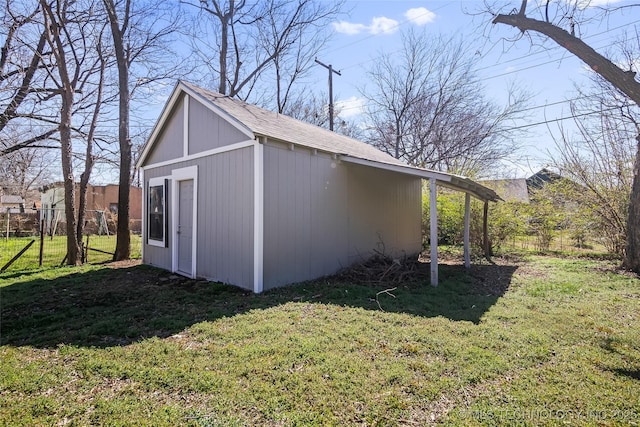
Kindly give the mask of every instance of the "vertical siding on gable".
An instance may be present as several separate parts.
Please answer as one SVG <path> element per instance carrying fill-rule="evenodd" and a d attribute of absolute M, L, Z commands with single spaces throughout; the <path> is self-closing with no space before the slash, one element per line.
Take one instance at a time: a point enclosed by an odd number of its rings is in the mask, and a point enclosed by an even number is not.
<path fill-rule="evenodd" d="M 205 157 L 145 170 L 145 185 L 151 177 L 170 176 L 172 170 L 194 165 L 198 165 L 198 178 L 197 247 L 196 276 L 235 285 L 253 291 L 253 169 L 253 147 Z M 175 237 L 171 228 L 171 220 L 169 216 L 169 248 L 159 248 L 145 244 L 143 262 L 166 269 L 171 269 L 171 249 L 172 241 Z M 167 203 L 172 203 L 170 194 Z"/>
<path fill-rule="evenodd" d="M 191 98 L 189 102 L 189 142 L 188 153 L 193 154 L 236 143 L 245 141 L 248 139 L 246 135 L 235 127 L 196 100 Z"/>
<path fill-rule="evenodd" d="M 184 127 L 184 97 L 177 102 L 175 107 L 166 121 L 162 130 L 154 144 L 152 150 L 145 161 L 145 165 L 152 165 L 161 162 L 181 158 L 183 154 L 184 135 L 183 131 Z"/>

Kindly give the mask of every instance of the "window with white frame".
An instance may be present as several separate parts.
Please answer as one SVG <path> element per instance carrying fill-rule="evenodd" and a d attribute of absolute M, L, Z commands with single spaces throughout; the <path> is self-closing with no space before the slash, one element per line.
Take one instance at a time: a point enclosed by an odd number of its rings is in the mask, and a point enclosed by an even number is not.
<path fill-rule="evenodd" d="M 162 178 L 153 178 L 149 180 L 147 203 L 147 240 L 150 245 L 156 246 L 167 247 L 168 241 L 167 237 L 168 227 L 167 191 L 168 183 L 166 179 Z"/>

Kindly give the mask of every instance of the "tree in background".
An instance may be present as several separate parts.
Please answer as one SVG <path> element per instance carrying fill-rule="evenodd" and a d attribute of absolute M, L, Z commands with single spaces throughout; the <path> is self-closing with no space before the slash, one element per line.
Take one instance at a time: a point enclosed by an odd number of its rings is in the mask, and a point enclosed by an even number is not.
<path fill-rule="evenodd" d="M 0 34 L 5 39 L 1 49 L 0 62 L 0 157 L 27 147 L 41 147 L 50 148 L 57 147 L 52 138 L 57 132 L 57 118 L 50 108 L 42 108 L 55 94 L 45 87 L 45 79 L 55 65 L 55 60 L 50 60 L 51 53 L 47 45 L 47 35 L 42 22 L 42 11 L 39 3 L 6 0 L 1 16 Z M 13 129 L 7 126 L 13 123 Z"/>
<path fill-rule="evenodd" d="M 488 237 L 490 254 L 494 254 L 501 249 L 503 245 L 526 233 L 532 209 L 525 203 L 512 201 L 505 202 L 501 201 L 489 205 Z M 464 204 L 465 194 L 458 192 L 444 190 L 438 192 L 437 198 L 438 220 L 438 244 L 459 246 L 463 244 L 464 225 Z M 484 252 L 483 213 L 483 204 L 474 199 L 471 205 L 470 240 L 473 247 L 477 248 L 480 252 Z M 429 207 L 430 199 L 428 194 L 423 194 L 423 213 L 422 224 L 423 230 L 428 230 L 430 226 Z M 428 237 L 428 232 L 422 234 Z"/>
<path fill-rule="evenodd" d="M 7 194 L 16 194 L 26 198 L 29 190 L 44 184 L 50 173 L 52 168 L 52 160 L 47 150 L 43 150 L 32 147 L 28 147 L 10 152 L 0 156 L 0 188 L 4 189 Z M 13 141 L 0 141 L 0 147 L 7 147 L 14 146 L 14 141 L 19 140 L 21 134 L 18 131 L 12 132 L 15 136 Z M 10 137 L 6 132 L 4 137 Z"/>
<path fill-rule="evenodd" d="M 317 0 L 269 0 L 261 2 L 241 0 L 202 0 L 198 2 L 182 1 L 200 10 L 191 35 L 192 46 L 198 60 L 197 67 L 204 70 L 205 79 L 217 81 L 217 92 L 246 100 L 250 97 L 254 103 L 273 106 L 278 112 L 284 111 L 288 102 L 295 93 L 294 84 L 306 75 L 314 59 L 328 39 L 330 24 L 339 14 L 343 5 L 343 0 L 329 2 Z"/>
<path fill-rule="evenodd" d="M 512 89 L 507 107 L 501 108 L 486 98 L 482 85 L 474 72 L 474 58 L 461 39 L 408 32 L 403 34 L 403 49 L 399 52 L 383 54 L 367 73 L 371 86 L 361 88 L 362 96 L 367 99 L 368 133 L 367 138 L 371 144 L 386 152 L 415 166 L 445 171 L 470 176 L 479 176 L 497 162 L 514 153 L 518 147 L 518 132 L 509 129 L 511 121 L 522 116 L 522 109 L 527 101 L 527 95 Z"/>
<path fill-rule="evenodd" d="M 328 98 L 326 94 L 321 93 L 317 96 L 311 92 L 306 94 L 298 96 L 292 102 L 288 102 L 285 109 L 281 113 L 302 121 L 327 129 L 329 129 L 329 118 L 327 105 L 325 101 Z M 334 109 L 335 132 L 355 139 L 363 139 L 362 129 L 356 124 L 340 117 L 342 110 L 340 106 L 336 106 Z"/>
<path fill-rule="evenodd" d="M 494 16 L 493 23 L 505 24 L 517 28 L 523 34 L 539 34 L 547 37 L 580 59 L 618 91 L 637 105 L 640 105 L 640 82 L 637 77 L 634 63 L 617 65 L 612 60 L 597 52 L 589 45 L 579 38 L 579 23 L 590 19 L 605 20 L 608 14 L 623 8 L 614 6 L 594 8 L 595 12 L 588 10 L 591 2 L 586 0 L 532 2 L 529 9 L 529 0 L 522 0 L 518 8 L 513 8 L 513 4 L 507 6 L 511 12 L 507 14 L 498 13 L 489 6 L 489 12 Z M 626 247 L 624 261 L 624 267 L 640 274 L 640 129 L 637 129 L 633 178 L 626 221 Z M 529 17 L 533 14 L 541 17 L 537 19 Z M 639 7 L 639 4 L 624 7 Z M 576 23 L 578 23 L 578 32 L 576 32 Z"/>
<path fill-rule="evenodd" d="M 636 118 L 640 110 L 599 77 L 594 75 L 591 86 L 579 89 L 580 96 L 571 106 L 577 132 L 571 134 L 565 129 L 561 128 L 560 136 L 555 139 L 558 155 L 554 160 L 554 164 L 565 177 L 577 184 L 566 188 L 566 198 L 573 201 L 581 212 L 580 217 L 602 233 L 605 245 L 610 252 L 623 256 L 627 232 L 627 216 L 629 208 L 629 191 L 632 186 L 634 157 L 636 152 L 635 138 L 638 133 L 638 124 Z M 575 228 L 581 221 L 577 215 L 572 217 L 570 226 Z M 580 234 L 580 227 L 572 232 Z M 595 111 L 599 114 L 586 114 Z"/>
<path fill-rule="evenodd" d="M 85 207 L 85 198 L 86 188 L 93 164 L 92 142 L 102 102 L 102 90 L 106 63 L 102 50 L 102 36 L 104 28 L 104 18 L 95 13 L 95 0 L 77 1 L 70 0 L 49 2 L 40 0 L 42 23 L 54 64 L 45 66 L 52 71 L 46 76 L 47 91 L 59 99 L 58 133 L 60 140 L 62 169 L 65 194 L 65 213 L 67 241 L 67 264 L 76 265 L 82 263 L 82 232 Z M 76 212 L 76 195 L 73 159 L 73 144 L 76 134 L 88 137 L 85 156 L 85 168 L 80 181 L 81 201 Z M 88 135 L 83 135 L 77 119 L 81 114 L 79 110 L 87 105 L 92 105 L 92 110 Z M 99 86 L 97 99 L 93 97 L 92 85 Z"/>
<path fill-rule="evenodd" d="M 157 1 L 101 0 L 108 17 L 117 67 L 118 111 L 119 183 L 117 238 L 114 260 L 122 260 L 130 258 L 130 227 L 129 223 L 130 187 L 132 176 L 132 143 L 130 135 L 130 106 L 134 90 L 138 87 L 172 75 L 176 67 L 164 60 L 167 56 L 166 40 L 177 28 L 181 22 L 180 16 L 173 15 L 174 10 L 165 6 L 165 2 Z M 139 78 L 131 78 L 136 67 L 145 71 Z"/>

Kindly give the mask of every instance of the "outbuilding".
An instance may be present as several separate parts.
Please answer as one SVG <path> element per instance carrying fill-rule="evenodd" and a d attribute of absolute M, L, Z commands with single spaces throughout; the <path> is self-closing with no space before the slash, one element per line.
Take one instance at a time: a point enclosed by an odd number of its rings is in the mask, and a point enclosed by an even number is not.
<path fill-rule="evenodd" d="M 466 260 L 468 265 L 468 206 L 470 194 L 485 201 L 498 199 L 494 192 L 466 178 L 409 166 L 370 145 L 332 132 L 181 81 L 177 84 L 147 142 L 137 164 L 143 173 L 143 262 L 193 278 L 198 277 L 235 285 L 258 293 L 275 287 L 325 276 L 370 256 L 382 245 L 390 256 L 415 255 L 421 250 L 422 179 L 430 179 L 433 202 L 437 183 L 467 193 L 467 219 Z M 437 249 L 432 254 L 432 283 L 437 283 Z M 435 219 L 435 203 L 432 203 L 432 223 Z"/>

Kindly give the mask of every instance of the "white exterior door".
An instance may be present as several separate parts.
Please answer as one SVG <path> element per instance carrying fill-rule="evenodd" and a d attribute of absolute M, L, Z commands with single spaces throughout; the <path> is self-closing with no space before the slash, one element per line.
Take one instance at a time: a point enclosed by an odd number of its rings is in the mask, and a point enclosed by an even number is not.
<path fill-rule="evenodd" d="M 177 272 L 192 277 L 193 274 L 192 270 L 193 244 L 193 223 L 194 201 L 194 180 L 188 180 L 178 181 L 178 213 L 176 234 L 177 246 Z"/>

